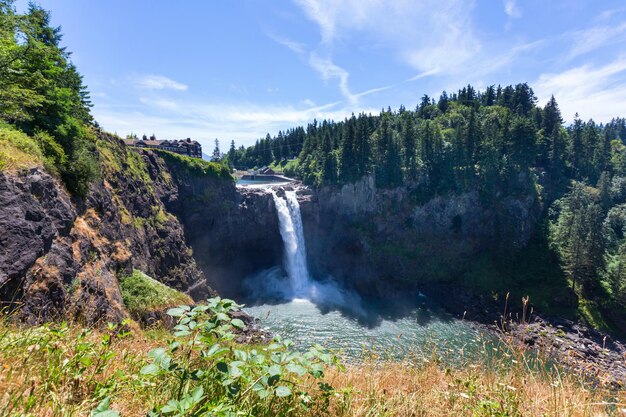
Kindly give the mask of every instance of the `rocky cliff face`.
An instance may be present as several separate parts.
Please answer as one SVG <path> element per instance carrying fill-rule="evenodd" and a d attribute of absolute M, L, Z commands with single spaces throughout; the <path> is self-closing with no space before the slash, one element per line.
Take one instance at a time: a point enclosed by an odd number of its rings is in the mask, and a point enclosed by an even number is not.
<path fill-rule="evenodd" d="M 118 277 L 129 274 L 135 267 L 176 288 L 203 296 L 209 293 L 205 278 L 197 266 L 186 243 L 182 226 L 176 218 L 167 212 L 147 174 L 147 162 L 140 156 L 128 150 L 116 139 L 102 135 L 98 140 L 103 181 L 92 185 L 87 196 L 80 200 L 73 200 L 58 181 L 39 167 L 21 172 L 0 172 L 0 300 L 16 310 L 17 315 L 30 322 L 46 321 L 61 317 L 76 317 L 90 322 L 119 321 L 126 316 L 118 284 Z"/>
<path fill-rule="evenodd" d="M 241 295 L 241 284 L 244 278 L 260 270 L 281 264 L 282 254 L 282 240 L 280 236 L 276 211 L 271 194 L 263 189 L 236 188 L 233 182 L 193 175 L 182 167 L 170 164 L 167 168 L 171 174 L 176 187 L 174 193 L 161 195 L 168 211 L 180 219 L 184 229 L 187 241 L 192 248 L 199 267 L 207 278 L 209 285 L 222 295 L 229 297 L 237 297 Z"/>
<path fill-rule="evenodd" d="M 439 280 L 449 279 L 462 272 L 468 261 L 483 251 L 502 251 L 513 252 L 526 246 L 531 236 L 538 205 L 533 195 L 516 198 L 507 197 L 495 202 L 483 202 L 477 192 L 437 196 L 423 203 L 415 199 L 409 187 L 386 190 L 377 189 L 373 177 L 365 177 L 361 181 L 338 188 L 325 188 L 316 193 L 300 192 L 300 197 L 310 262 L 317 276 L 332 275 L 346 285 L 366 294 L 388 296 L 403 292 L 409 287 Z"/>
<path fill-rule="evenodd" d="M 103 181 L 92 185 L 85 199 L 72 199 L 57 180 L 40 168 L 19 172 L 0 172 L 0 301 L 17 311 L 18 317 L 33 323 L 72 316 L 89 322 L 120 321 L 126 316 L 117 280 L 137 269 L 172 287 L 188 293 L 196 300 L 204 299 L 216 289 L 222 294 L 236 295 L 245 276 L 260 269 L 280 264 L 282 245 L 271 195 L 261 191 L 237 191 L 232 180 L 199 174 L 184 164 L 167 161 L 157 153 L 127 149 L 117 138 L 102 133 L 97 141 Z"/>

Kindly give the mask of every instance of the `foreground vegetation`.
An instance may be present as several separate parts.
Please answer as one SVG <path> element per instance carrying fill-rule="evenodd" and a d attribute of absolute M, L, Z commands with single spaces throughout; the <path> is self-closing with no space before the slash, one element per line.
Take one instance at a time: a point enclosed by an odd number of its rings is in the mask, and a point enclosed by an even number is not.
<path fill-rule="evenodd" d="M 408 358 L 396 363 L 366 358 L 363 363 L 343 366 L 336 355 L 318 345 L 302 352 L 289 342 L 277 339 L 267 345 L 239 345 L 232 340 L 244 323 L 230 317 L 229 313 L 238 307 L 233 301 L 216 298 L 193 308 L 185 306 L 170 309 L 168 314 L 179 321 L 171 333 L 162 329 L 141 331 L 133 324 L 110 325 L 106 330 L 85 329 L 77 324 L 52 324 L 24 329 L 3 320 L 0 326 L 0 416 L 67 416 L 90 415 L 94 417 L 136 416 L 274 416 L 278 415 L 383 416 L 453 415 L 482 416 L 584 416 L 621 415 L 626 407 L 624 393 L 587 385 L 576 376 L 545 366 L 524 351 L 504 346 L 494 356 L 491 344 L 485 344 L 480 358 L 463 360 L 460 366 L 452 367 L 441 360 L 444 355 L 434 347 L 429 358 Z"/>

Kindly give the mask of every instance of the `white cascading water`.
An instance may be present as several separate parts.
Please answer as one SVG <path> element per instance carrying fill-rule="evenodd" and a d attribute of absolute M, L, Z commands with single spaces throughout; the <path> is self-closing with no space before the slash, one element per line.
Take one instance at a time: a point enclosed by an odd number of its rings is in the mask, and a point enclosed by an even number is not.
<path fill-rule="evenodd" d="M 295 191 L 285 191 L 285 198 L 281 198 L 274 190 L 271 190 L 278 215 L 280 233 L 283 241 L 285 254 L 284 265 L 286 271 L 292 288 L 292 293 L 294 297 L 306 297 L 310 295 L 310 280 L 307 266 L 305 242 L 299 203 L 298 203 Z"/>

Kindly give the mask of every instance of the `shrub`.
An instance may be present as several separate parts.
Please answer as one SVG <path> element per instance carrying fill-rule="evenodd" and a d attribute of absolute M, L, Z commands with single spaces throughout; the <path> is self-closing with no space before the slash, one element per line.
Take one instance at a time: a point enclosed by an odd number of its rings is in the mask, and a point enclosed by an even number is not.
<path fill-rule="evenodd" d="M 167 388 L 163 390 L 165 400 L 155 406 L 149 416 L 223 416 L 238 415 L 271 416 L 296 414 L 298 410 L 312 411 L 315 416 L 327 410 L 333 388 L 322 380 L 326 365 L 339 365 L 338 358 L 320 346 L 316 346 L 303 353 L 293 350 L 291 342 L 275 339 L 270 345 L 256 349 L 243 349 L 231 343 L 235 330 L 244 328 L 244 323 L 240 319 L 232 318 L 229 313 L 240 308 L 234 301 L 219 298 L 208 299 L 208 304 L 194 307 L 182 306 L 169 310 L 168 314 L 178 319 L 178 324 L 174 327 L 176 339 L 167 346 L 154 349 L 148 354 L 153 362 L 142 368 L 141 374 Z"/>
<path fill-rule="evenodd" d="M 7 124 L 0 122 L 0 170 L 8 170 L 25 168 L 42 164 L 43 160 L 43 153 L 36 140 L 22 132 Z"/>
<path fill-rule="evenodd" d="M 35 131 L 34 138 L 42 150 L 45 158 L 44 163 L 47 171 L 56 175 L 58 175 L 67 161 L 66 155 L 61 145 L 56 142 L 52 136 L 43 131 Z"/>
<path fill-rule="evenodd" d="M 140 271 L 134 270 L 131 276 L 120 279 L 120 288 L 124 304 L 128 311 L 133 317 L 138 318 L 151 311 L 170 307 L 182 304 L 191 304 L 192 301 L 190 297 L 153 279 Z"/>
<path fill-rule="evenodd" d="M 188 171 L 191 175 L 198 176 L 206 176 L 223 179 L 234 180 L 227 165 L 219 163 L 206 161 L 202 159 L 181 155 L 167 151 L 156 149 L 154 151 L 158 153 L 165 161 L 168 165 L 178 167 Z"/>

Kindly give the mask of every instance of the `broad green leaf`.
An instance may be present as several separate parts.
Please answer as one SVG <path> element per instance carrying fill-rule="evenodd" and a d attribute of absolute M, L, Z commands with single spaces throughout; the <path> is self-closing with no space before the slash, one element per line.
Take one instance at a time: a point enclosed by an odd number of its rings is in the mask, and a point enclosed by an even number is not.
<path fill-rule="evenodd" d="M 280 366 L 278 365 L 273 365 L 268 368 L 268 372 L 270 376 L 274 376 L 279 375 L 282 373 L 282 370 Z"/>
<path fill-rule="evenodd" d="M 144 375 L 156 375 L 158 374 L 160 369 L 155 363 L 144 366 L 141 370 L 140 373 Z"/>
<path fill-rule="evenodd" d="M 156 359 L 166 354 L 166 350 L 163 348 L 155 348 L 148 353 L 148 357 Z"/>
<path fill-rule="evenodd" d="M 110 405 L 110 397 L 106 397 L 103 401 L 99 403 L 95 410 L 90 413 L 90 417 L 119 417 L 121 413 L 109 409 Z"/>
<path fill-rule="evenodd" d="M 233 378 L 239 378 L 243 373 L 243 371 L 239 368 L 236 366 L 230 366 L 229 369 L 229 375 Z"/>
<path fill-rule="evenodd" d="M 169 400 L 167 404 L 161 409 L 162 413 L 173 413 L 177 411 L 181 408 L 179 402 L 175 400 Z"/>
<path fill-rule="evenodd" d="M 243 321 L 239 319 L 233 319 L 231 322 L 232 325 L 237 328 L 242 329 L 246 326 L 245 325 Z"/>
<path fill-rule="evenodd" d="M 173 317 L 179 317 L 183 316 L 186 312 L 186 310 L 182 307 L 175 307 L 177 308 L 172 308 L 167 311 L 167 314 Z"/>
<path fill-rule="evenodd" d="M 284 386 L 278 386 L 275 391 L 277 397 L 286 397 L 290 395 L 291 395 L 291 391 L 288 387 Z"/>
<path fill-rule="evenodd" d="M 246 352 L 238 349 L 235 349 L 234 352 L 233 352 L 236 359 L 243 362 L 247 361 L 248 356 Z"/>
<path fill-rule="evenodd" d="M 191 393 L 191 397 L 194 403 L 197 403 L 203 398 L 204 394 L 204 390 L 202 386 L 197 386 Z"/>
<path fill-rule="evenodd" d="M 286 368 L 289 372 L 294 373 L 302 377 L 305 373 L 306 375 L 306 370 L 303 366 L 293 363 L 289 363 L 286 367 Z"/>

